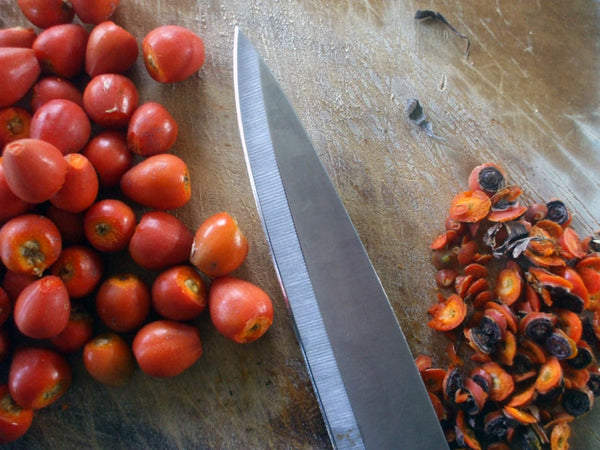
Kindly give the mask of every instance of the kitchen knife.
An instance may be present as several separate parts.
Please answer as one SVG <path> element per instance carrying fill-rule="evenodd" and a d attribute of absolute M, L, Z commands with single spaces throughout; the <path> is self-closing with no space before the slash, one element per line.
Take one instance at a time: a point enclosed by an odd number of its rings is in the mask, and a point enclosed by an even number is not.
<path fill-rule="evenodd" d="M 275 266 L 332 444 L 336 448 L 401 449 L 448 449 L 447 444 L 406 340 L 371 262 L 341 201 L 292 107 L 265 63 L 249 41 L 236 26 L 234 42 L 234 80 L 237 113 L 243 148 L 254 195 Z"/>

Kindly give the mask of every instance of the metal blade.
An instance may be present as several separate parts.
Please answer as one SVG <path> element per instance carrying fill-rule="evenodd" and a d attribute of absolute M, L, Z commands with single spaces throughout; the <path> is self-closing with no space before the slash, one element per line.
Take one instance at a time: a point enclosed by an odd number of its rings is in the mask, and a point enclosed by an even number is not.
<path fill-rule="evenodd" d="M 295 324 L 297 334 L 332 442 L 336 448 L 409 449 L 444 449 L 448 446 L 404 336 L 376 273 L 343 205 L 296 114 L 262 59 L 244 35 L 236 28 L 234 51 L 234 76 L 238 117 L 245 156 L 256 201 L 286 300 Z"/>

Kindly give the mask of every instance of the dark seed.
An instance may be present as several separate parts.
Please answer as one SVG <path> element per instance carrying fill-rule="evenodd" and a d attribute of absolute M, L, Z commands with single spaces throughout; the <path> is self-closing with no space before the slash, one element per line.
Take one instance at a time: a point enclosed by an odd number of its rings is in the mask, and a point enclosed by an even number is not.
<path fill-rule="evenodd" d="M 501 172 L 495 167 L 491 166 L 482 168 L 478 175 L 478 181 L 481 188 L 485 191 L 492 193 L 494 193 L 501 189 L 505 186 L 505 178 Z"/>
<path fill-rule="evenodd" d="M 586 368 L 591 365 L 594 359 L 592 352 L 586 347 L 578 346 L 577 349 L 577 355 L 570 359 L 566 360 L 567 364 L 575 369 L 579 369 L 578 370 Z"/>
<path fill-rule="evenodd" d="M 548 209 L 547 215 L 546 217 L 547 219 L 562 225 L 568 221 L 570 216 L 568 210 L 566 206 L 562 201 L 558 200 L 554 200 L 547 203 L 546 205 Z"/>
<path fill-rule="evenodd" d="M 564 391 L 562 403 L 564 408 L 567 413 L 575 417 L 583 415 L 591 410 L 593 403 L 593 395 L 589 389 L 568 389 Z"/>
<path fill-rule="evenodd" d="M 587 383 L 587 387 L 590 389 L 594 396 L 595 397 L 596 397 L 600 396 L 600 374 L 595 372 L 591 372 L 593 373 L 590 373 L 590 377 Z"/>
<path fill-rule="evenodd" d="M 574 349 L 565 335 L 561 330 L 555 330 L 545 339 L 545 346 L 549 353 L 555 356 L 559 359 L 566 359 L 570 358 L 574 356 Z"/>

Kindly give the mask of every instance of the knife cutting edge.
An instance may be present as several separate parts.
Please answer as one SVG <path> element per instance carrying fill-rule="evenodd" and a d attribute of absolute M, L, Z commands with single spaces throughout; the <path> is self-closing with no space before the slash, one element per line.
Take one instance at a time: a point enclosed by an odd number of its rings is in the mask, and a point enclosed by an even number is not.
<path fill-rule="evenodd" d="M 404 335 L 363 245 L 335 189 L 292 107 L 263 60 L 243 33 L 236 26 L 234 42 L 234 79 L 237 114 L 243 148 L 254 196 L 282 289 L 332 444 L 335 448 L 402 449 L 448 449 L 446 441 Z"/>

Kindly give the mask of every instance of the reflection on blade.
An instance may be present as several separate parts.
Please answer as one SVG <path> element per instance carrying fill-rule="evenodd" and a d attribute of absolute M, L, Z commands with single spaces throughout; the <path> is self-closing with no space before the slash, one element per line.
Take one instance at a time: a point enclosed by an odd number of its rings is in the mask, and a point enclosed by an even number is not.
<path fill-rule="evenodd" d="M 330 180 L 292 108 L 264 63 L 247 39 L 236 30 L 236 43 L 234 53 L 234 72 L 238 117 L 244 150 L 255 197 L 276 267 L 332 442 L 338 448 L 410 448 L 443 449 L 447 445 L 404 336 L 363 246 Z"/>

